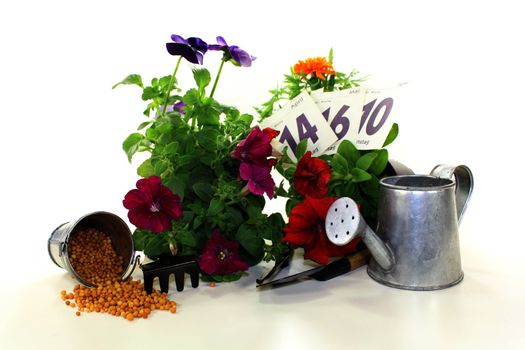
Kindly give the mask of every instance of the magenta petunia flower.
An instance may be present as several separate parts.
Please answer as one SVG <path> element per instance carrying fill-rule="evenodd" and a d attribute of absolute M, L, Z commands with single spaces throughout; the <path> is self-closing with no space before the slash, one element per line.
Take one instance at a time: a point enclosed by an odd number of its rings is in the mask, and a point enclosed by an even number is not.
<path fill-rule="evenodd" d="M 249 265 L 241 259 L 239 253 L 239 241 L 230 241 L 223 237 L 218 230 L 213 230 L 211 237 L 207 242 L 202 252 L 197 261 L 201 270 L 210 275 L 217 274 L 230 274 L 247 270 Z"/>
<path fill-rule="evenodd" d="M 272 146 L 270 144 L 274 134 L 269 131 L 262 130 L 258 127 L 254 127 L 246 138 L 239 143 L 231 155 L 242 162 L 246 162 L 251 164 L 264 165 L 268 164 L 267 158 L 272 155 Z"/>
<path fill-rule="evenodd" d="M 175 194 L 167 187 L 161 184 L 161 178 L 157 176 L 150 176 L 149 178 L 138 180 L 136 184 L 137 189 L 130 190 L 126 195 L 123 201 L 124 208 L 129 209 L 128 216 L 130 222 L 140 229 L 147 229 L 157 233 L 168 230 L 172 227 L 171 220 L 178 220 L 182 214 L 182 210 L 180 197 Z"/>
<path fill-rule="evenodd" d="M 275 183 L 270 173 L 271 171 L 271 162 L 264 166 L 246 163 L 241 163 L 240 168 L 240 175 L 241 179 L 248 181 L 248 188 L 252 194 L 260 195 L 267 194 L 268 198 L 272 199 L 274 195 Z"/>

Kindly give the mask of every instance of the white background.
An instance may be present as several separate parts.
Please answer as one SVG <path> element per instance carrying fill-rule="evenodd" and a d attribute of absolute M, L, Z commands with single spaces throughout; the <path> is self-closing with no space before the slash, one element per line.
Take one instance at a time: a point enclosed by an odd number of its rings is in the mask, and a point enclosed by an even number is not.
<path fill-rule="evenodd" d="M 99 346 L 125 341 L 132 347 L 147 348 L 149 334 L 154 334 L 160 346 L 190 345 L 190 338 L 201 339 L 207 347 L 251 345 L 264 348 L 360 345 L 380 348 L 386 345 L 401 348 L 417 347 L 419 336 L 432 340 L 437 347 L 480 348 L 498 346 L 513 348 L 523 346 L 524 282 L 523 177 L 523 81 L 525 77 L 523 42 L 525 27 L 518 1 L 443 1 L 432 3 L 417 1 L 111 1 L 21 1 L 4 1 L 0 6 L 0 153 L 1 204 L 2 284 L 0 295 L 0 339 L 9 349 L 51 345 L 55 348 L 93 344 Z M 252 271 L 246 282 L 221 287 L 215 294 L 206 287 L 175 295 L 175 299 L 184 301 L 182 311 L 174 317 L 165 316 L 132 325 L 95 314 L 78 320 L 58 302 L 57 292 L 73 284 L 49 259 L 45 244 L 54 227 L 92 211 L 105 210 L 127 217 L 120 201 L 136 181 L 135 164 L 129 164 L 121 148 L 122 140 L 144 120 L 138 87 L 110 88 L 130 73 L 141 73 L 144 79 L 171 74 L 176 60 L 165 51 L 171 33 L 200 37 L 211 43 L 218 34 L 257 57 L 252 68 L 225 67 L 216 96 L 222 103 L 233 104 L 245 112 L 268 99 L 267 91 L 282 81 L 282 76 L 299 59 L 325 55 L 334 48 L 336 71 L 357 69 L 379 84 L 408 81 L 398 139 L 390 148 L 391 156 L 420 173 L 427 173 L 438 163 L 467 164 L 475 175 L 475 191 L 460 230 L 465 282 L 447 292 L 403 294 L 370 282 L 364 270 L 322 286 L 309 282 L 292 287 L 281 295 L 255 292 L 252 281 L 260 271 Z M 345 324 L 339 324 L 332 334 L 324 327 L 341 311 L 349 328 L 351 321 L 358 331 L 347 333 Z M 187 63 L 182 65 L 179 80 L 185 88 L 192 83 Z M 205 56 L 206 67 L 214 73 L 219 63 L 219 54 Z M 223 329 L 225 320 L 240 321 L 245 325 L 234 330 Z M 384 338 L 367 336 L 374 328 L 387 332 Z M 360 330 L 360 320 L 369 322 Z M 278 201 L 271 209 L 280 210 Z"/>

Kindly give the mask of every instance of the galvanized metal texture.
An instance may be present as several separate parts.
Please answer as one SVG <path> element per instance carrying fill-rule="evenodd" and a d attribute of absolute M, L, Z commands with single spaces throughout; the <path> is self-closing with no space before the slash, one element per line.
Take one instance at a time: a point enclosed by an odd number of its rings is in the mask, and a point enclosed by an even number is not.
<path fill-rule="evenodd" d="M 97 229 L 107 234 L 110 238 L 117 254 L 123 257 L 123 279 L 128 278 L 138 262 L 133 263 L 135 254 L 132 236 L 128 226 L 121 218 L 114 214 L 107 212 L 100 211 L 85 215 L 77 220 L 65 223 L 56 228 L 52 233 L 48 241 L 48 252 L 53 262 L 58 266 L 66 270 L 70 273 L 82 284 L 86 286 L 95 286 L 86 280 L 75 271 L 69 259 L 68 250 L 71 235 L 78 229 L 91 228 Z"/>
<path fill-rule="evenodd" d="M 360 214 L 357 205 L 349 198 L 338 199 L 330 208 L 326 220 L 326 230 L 329 240 L 335 244 L 344 245 L 356 236 L 361 236 L 372 254 L 372 258 L 368 267 L 368 273 L 374 280 L 391 287 L 414 290 L 435 290 L 449 287 L 458 283 L 463 279 L 460 255 L 458 225 L 473 188 L 472 172 L 465 166 L 456 167 L 446 166 L 437 166 L 433 173 L 444 177 L 421 175 L 408 175 L 388 177 L 380 180 L 381 190 L 378 206 L 378 223 L 376 233 L 370 229 Z"/>

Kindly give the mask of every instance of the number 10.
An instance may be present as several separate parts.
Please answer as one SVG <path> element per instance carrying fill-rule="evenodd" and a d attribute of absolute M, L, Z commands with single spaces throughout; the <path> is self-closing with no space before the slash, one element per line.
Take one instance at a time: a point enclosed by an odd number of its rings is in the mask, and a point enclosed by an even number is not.
<path fill-rule="evenodd" d="M 363 106 L 363 115 L 362 115 L 358 132 L 360 133 L 365 123 L 366 123 L 366 133 L 371 136 L 378 132 L 385 123 L 392 109 L 393 105 L 393 99 L 389 97 L 381 101 L 376 107 L 369 118 L 370 113 L 374 107 L 377 99 L 375 99 L 367 104 Z M 374 125 L 379 113 L 384 106 L 385 110 L 381 119 L 377 125 Z"/>

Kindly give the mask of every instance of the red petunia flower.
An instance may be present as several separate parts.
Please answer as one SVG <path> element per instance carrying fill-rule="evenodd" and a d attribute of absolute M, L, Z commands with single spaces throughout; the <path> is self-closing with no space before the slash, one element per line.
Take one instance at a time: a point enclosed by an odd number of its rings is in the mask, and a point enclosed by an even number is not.
<path fill-rule="evenodd" d="M 171 228 L 171 221 L 179 219 L 182 214 L 182 209 L 179 196 L 171 192 L 169 188 L 161 184 L 161 178 L 157 176 L 150 176 L 149 178 L 138 180 L 136 184 L 137 189 L 130 190 L 126 195 L 123 201 L 124 208 L 129 209 L 128 216 L 130 222 L 140 229 L 147 229 L 157 233 L 167 230 Z"/>
<path fill-rule="evenodd" d="M 298 163 L 294 176 L 294 188 L 296 192 L 304 196 L 310 196 L 316 198 L 322 198 L 327 194 L 328 188 L 328 183 L 330 180 L 331 170 L 328 164 L 320 158 L 312 157 L 310 151 L 307 151 Z"/>
<path fill-rule="evenodd" d="M 337 198 L 329 197 L 318 199 L 312 198 L 307 196 L 305 200 L 293 207 L 289 217 L 289 223 L 284 229 L 285 234 L 283 241 L 293 245 L 303 247 L 305 252 L 304 258 L 312 260 L 320 264 L 326 265 L 329 261 L 330 257 L 342 256 L 348 253 L 355 251 L 359 238 L 353 240 L 344 246 L 336 246 L 328 240 L 325 230 L 325 219 L 329 208 Z"/>
<path fill-rule="evenodd" d="M 276 137 L 279 135 L 280 131 L 267 127 L 268 128 L 264 128 L 262 131 L 270 140 L 271 141 Z"/>
<path fill-rule="evenodd" d="M 267 165 L 267 158 L 272 155 L 272 147 L 270 143 L 274 137 L 278 135 L 279 132 L 269 128 L 262 130 L 258 127 L 254 127 L 246 138 L 239 143 L 231 155 L 242 162 L 246 162 L 252 164 L 263 165 Z"/>
<path fill-rule="evenodd" d="M 238 252 L 239 248 L 239 241 L 229 241 L 221 235 L 218 230 L 213 230 L 211 237 L 206 244 L 200 256 L 197 261 L 201 270 L 209 274 L 230 274 L 247 270 L 249 265 L 241 259 Z"/>
<path fill-rule="evenodd" d="M 275 183 L 270 173 L 271 171 L 271 165 L 262 166 L 253 164 L 245 163 L 241 163 L 240 168 L 240 175 L 241 179 L 248 181 L 248 188 L 252 194 L 261 195 L 266 193 L 269 199 L 273 198 L 274 191 L 275 187 Z"/>

